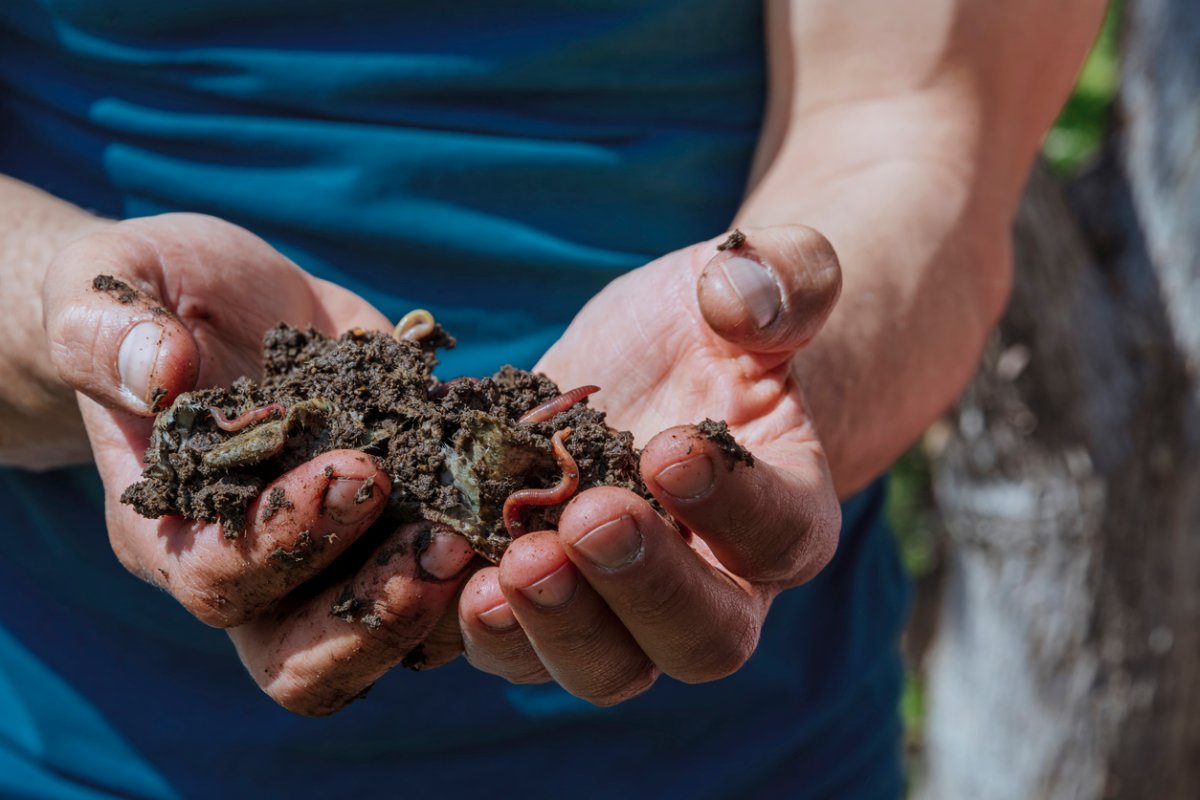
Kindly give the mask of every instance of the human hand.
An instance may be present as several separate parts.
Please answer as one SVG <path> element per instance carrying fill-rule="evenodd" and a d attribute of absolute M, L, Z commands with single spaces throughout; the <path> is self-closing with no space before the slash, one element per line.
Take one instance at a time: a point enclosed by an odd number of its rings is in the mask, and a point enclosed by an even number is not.
<path fill-rule="evenodd" d="M 644 447 L 640 466 L 648 488 L 667 511 L 696 536 L 681 536 L 643 499 L 621 488 L 601 487 L 582 492 L 564 509 L 557 532 L 533 532 L 514 541 L 498 566 L 476 572 L 464 590 L 458 610 L 467 657 L 476 667 L 519 683 L 554 680 L 574 694 L 599 705 L 615 704 L 645 691 L 662 672 L 685 682 L 711 681 L 737 671 L 753 652 L 771 600 L 780 591 L 811 579 L 833 557 L 840 525 L 840 509 L 825 456 L 792 369 L 792 356 L 815 335 L 835 305 L 840 289 L 840 267 L 828 241 L 812 229 L 787 226 L 752 231 L 742 246 L 718 251 L 719 239 L 677 251 L 613 282 L 586 306 L 537 367 L 563 386 L 595 383 L 604 389 L 592 398 L 614 427 L 631 430 Z M 754 466 L 732 460 L 691 424 L 706 417 L 726 420 L 737 441 L 754 453 Z"/>
<path fill-rule="evenodd" d="M 227 628 L 249 673 L 270 696 L 289 709 L 306 714 L 329 713 L 341 707 L 424 642 L 427 667 L 458 655 L 454 646 L 435 648 L 437 622 L 456 627 L 453 600 L 472 552 L 463 538 L 408 525 L 395 531 L 379 546 L 390 558 L 367 558 L 354 574 L 319 577 L 320 589 L 292 592 L 327 569 L 380 516 L 391 490 L 389 479 L 365 453 L 345 450 L 326 453 L 274 480 L 248 509 L 246 530 L 239 539 L 225 540 L 220 525 L 172 517 L 148 521 L 118 500 L 124 488 L 139 480 L 155 408 L 165 408 L 178 394 L 197 386 L 226 385 L 239 376 L 259 374 L 262 334 L 280 321 L 333 333 L 355 327 L 390 330 L 389 320 L 355 294 L 309 275 L 249 232 L 214 218 L 186 213 L 119 222 L 68 245 L 53 262 L 44 283 L 45 326 L 53 362 L 63 380 L 79 392 L 79 403 L 105 491 L 107 524 L 112 547 L 126 568 L 169 592 L 204 623 Z M 292 505 L 261 515 L 261 502 L 279 487 Z M 332 613 L 340 598 L 361 604 L 354 624 Z M 360 493 L 366 481 L 372 490 L 364 502 Z M 103 273 L 121 282 L 94 282 Z"/>

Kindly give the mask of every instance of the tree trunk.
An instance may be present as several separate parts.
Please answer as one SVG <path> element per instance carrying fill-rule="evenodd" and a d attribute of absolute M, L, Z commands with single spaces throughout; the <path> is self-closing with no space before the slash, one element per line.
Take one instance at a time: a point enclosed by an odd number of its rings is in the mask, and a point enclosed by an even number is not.
<path fill-rule="evenodd" d="M 950 538 L 951 575 L 930 665 L 925 798 L 1195 798 L 1200 796 L 1200 396 L 1195 378 L 1200 360 L 1200 6 L 1193 0 L 1143 0 L 1128 3 L 1118 129 L 1105 162 L 1073 188 L 1074 215 L 1044 169 L 1034 173 L 1016 227 L 1017 278 L 1010 310 L 990 343 L 980 372 L 951 417 L 953 432 L 936 469 L 935 491 Z"/>

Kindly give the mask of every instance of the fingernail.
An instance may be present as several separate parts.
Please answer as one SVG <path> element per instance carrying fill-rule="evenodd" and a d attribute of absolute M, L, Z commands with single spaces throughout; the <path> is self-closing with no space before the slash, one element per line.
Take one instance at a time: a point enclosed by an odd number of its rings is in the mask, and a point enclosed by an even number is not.
<path fill-rule="evenodd" d="M 124 393 L 144 407 L 148 404 L 151 388 L 150 384 L 161 346 L 164 332 L 158 324 L 149 321 L 139 323 L 129 330 L 121 344 L 118 355 L 118 371 Z"/>
<path fill-rule="evenodd" d="M 544 608 L 552 608 L 564 605 L 573 597 L 577 584 L 577 578 L 574 567 L 570 562 L 566 562 L 553 572 L 529 586 L 521 589 L 522 594 L 534 604 Z"/>
<path fill-rule="evenodd" d="M 778 285 L 766 267 L 755 261 L 742 257 L 734 256 L 720 262 L 720 267 L 730 286 L 759 328 L 764 328 L 774 320 L 779 311 L 781 303 L 780 291 Z"/>
<path fill-rule="evenodd" d="M 492 608 L 478 614 L 478 619 L 487 627 L 494 630 L 506 630 L 514 628 L 517 623 L 514 613 L 507 602 L 502 602 Z"/>
<path fill-rule="evenodd" d="M 636 560 L 643 552 L 643 538 L 633 518 L 627 514 L 594 528 L 574 543 L 573 547 L 580 552 L 591 562 L 605 568 L 612 569 L 624 566 Z"/>
<path fill-rule="evenodd" d="M 710 458 L 704 453 L 669 466 L 656 475 L 654 480 L 665 491 L 677 499 L 694 499 L 700 497 L 712 487 L 714 480 L 713 466 Z"/>
<path fill-rule="evenodd" d="M 423 570 L 439 580 L 448 580 L 458 575 L 474 557 L 474 552 L 464 537 L 452 531 L 446 530 L 437 530 L 432 534 L 428 544 L 420 556 L 420 564 Z"/>
<path fill-rule="evenodd" d="M 371 502 L 380 495 L 374 484 L 374 475 L 369 478 L 337 476 L 329 479 L 323 500 L 323 513 L 331 521 L 341 525 L 351 526 L 375 515 L 379 509 L 379 501 Z"/>

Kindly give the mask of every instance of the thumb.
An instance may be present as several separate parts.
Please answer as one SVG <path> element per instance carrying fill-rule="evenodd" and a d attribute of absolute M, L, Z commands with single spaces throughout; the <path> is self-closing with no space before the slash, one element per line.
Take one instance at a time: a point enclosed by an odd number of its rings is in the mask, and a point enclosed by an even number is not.
<path fill-rule="evenodd" d="M 86 237 L 63 249 L 51 267 L 44 289 L 44 319 L 52 361 L 62 381 L 107 407 L 144 415 L 168 406 L 177 395 L 194 387 L 199 369 L 199 349 L 189 330 L 162 303 L 157 290 L 161 268 L 157 252 L 147 242 L 115 232 L 103 232 Z"/>
<path fill-rule="evenodd" d="M 788 225 L 734 232 L 717 247 L 717 253 L 708 263 L 698 279 L 697 292 L 700 310 L 711 329 L 721 337 L 754 353 L 790 355 L 805 345 L 820 329 L 836 304 L 841 288 L 841 272 L 837 256 L 831 244 L 822 234 L 807 226 Z"/>

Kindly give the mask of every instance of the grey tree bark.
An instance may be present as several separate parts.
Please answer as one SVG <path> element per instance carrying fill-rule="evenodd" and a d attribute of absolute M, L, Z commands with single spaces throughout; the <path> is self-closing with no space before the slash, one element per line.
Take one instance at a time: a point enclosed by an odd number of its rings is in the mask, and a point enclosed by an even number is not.
<path fill-rule="evenodd" d="M 981 370 L 951 416 L 952 434 L 935 469 L 935 492 L 950 538 L 950 572 L 936 640 L 930 655 L 924 798 L 1200 798 L 1200 394 L 1196 377 L 1200 361 L 1200 5 L 1193 0 L 1130 0 L 1127 11 L 1115 134 L 1104 162 L 1070 190 L 1071 206 L 1045 170 L 1035 171 L 1016 225 L 1017 278 L 1011 308 L 989 345 Z"/>

